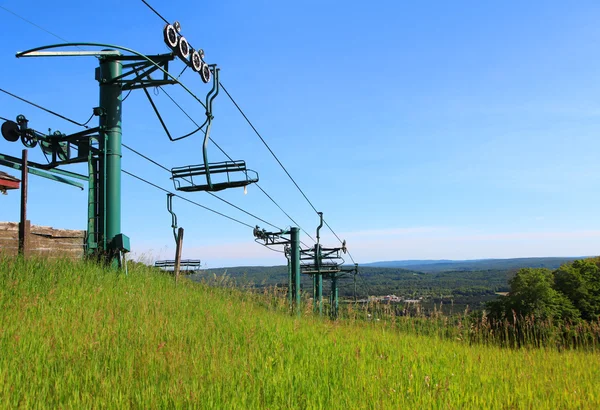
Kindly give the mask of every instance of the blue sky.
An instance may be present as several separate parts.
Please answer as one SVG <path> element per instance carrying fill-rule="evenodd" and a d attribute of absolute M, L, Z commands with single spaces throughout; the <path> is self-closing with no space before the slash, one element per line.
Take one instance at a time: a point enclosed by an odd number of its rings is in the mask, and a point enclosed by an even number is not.
<path fill-rule="evenodd" d="M 463 259 L 497 257 L 595 255 L 600 247 L 600 226 L 597 211 L 600 165 L 597 159 L 600 110 L 599 3 L 546 1 L 518 2 L 390 2 L 307 1 L 298 3 L 267 1 L 171 2 L 155 0 L 150 3 L 168 19 L 180 21 L 183 33 L 194 46 L 204 48 L 207 62 L 220 64 L 222 81 L 317 208 L 341 238 L 345 238 L 356 262 L 398 259 Z M 1 87 L 83 122 L 99 102 L 94 58 L 15 59 L 14 52 L 61 41 L 0 8 L 5 35 L 0 39 Z M 5 0 L 0 5 L 68 40 L 117 44 L 150 54 L 167 51 L 161 36 L 163 24 L 140 0 L 106 1 L 101 5 L 76 1 L 34 2 Z M 212 137 L 235 159 L 243 159 L 260 174 L 260 185 L 305 229 L 314 235 L 318 217 L 224 95 L 217 97 Z M 201 258 L 209 267 L 284 263 L 282 256 L 255 244 L 250 229 L 176 199 L 174 205 L 181 226 L 186 229 L 184 257 Z M 174 246 L 164 193 L 123 175 L 123 232 L 130 236 L 135 256 L 148 259 L 172 257 Z M 141 90 L 130 95 L 123 107 L 123 141 L 169 167 L 202 162 L 200 137 L 171 143 L 164 134 Z M 86 217 L 86 192 L 31 176 L 29 212 L 31 223 L 83 230 Z M 292 222 L 255 187 L 250 186 L 246 196 L 241 188 L 219 193 L 222 197 L 282 228 Z M 0 116 L 12 118 L 23 112 L 33 128 L 77 132 L 79 128 L 0 94 Z M 123 168 L 170 189 L 169 174 L 124 150 Z M 160 92 L 156 100 L 175 134 L 193 130 L 193 126 Z M 201 192 L 186 196 L 252 225 L 261 223 Z M 13 192 L 0 198 L 0 220 L 18 221 L 19 195 Z M 173 85 L 168 90 L 199 121 L 204 110 Z M 195 75 L 186 72 L 181 80 L 200 96 L 210 89 Z M 0 152 L 20 156 L 21 145 L 0 140 Z M 321 242 L 334 246 L 338 241 L 324 229 Z M 214 162 L 224 159 L 212 145 L 209 155 Z M 29 157 L 43 161 L 38 149 Z"/>

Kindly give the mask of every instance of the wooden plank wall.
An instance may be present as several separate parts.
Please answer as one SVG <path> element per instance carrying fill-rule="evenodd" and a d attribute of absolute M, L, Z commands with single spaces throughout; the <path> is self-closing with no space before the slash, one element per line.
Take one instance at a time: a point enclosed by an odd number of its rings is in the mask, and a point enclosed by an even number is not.
<path fill-rule="evenodd" d="M 56 229 L 45 226 L 31 225 L 30 232 L 28 239 L 29 255 L 42 256 L 52 258 L 66 257 L 75 259 L 83 257 L 86 237 L 86 231 L 82 230 L 72 230 Z M 19 223 L 13 222 L 0 222 L 0 254 L 5 255 L 17 255 L 18 249 Z"/>

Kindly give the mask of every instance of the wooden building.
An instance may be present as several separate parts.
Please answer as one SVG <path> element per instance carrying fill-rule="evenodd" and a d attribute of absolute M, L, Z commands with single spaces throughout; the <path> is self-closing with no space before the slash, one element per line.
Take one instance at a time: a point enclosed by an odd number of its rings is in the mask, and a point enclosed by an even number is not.
<path fill-rule="evenodd" d="M 4 172 L 0 171 L 0 193 L 5 194 L 6 194 L 8 190 L 15 189 L 19 189 L 20 185 L 20 180 Z"/>

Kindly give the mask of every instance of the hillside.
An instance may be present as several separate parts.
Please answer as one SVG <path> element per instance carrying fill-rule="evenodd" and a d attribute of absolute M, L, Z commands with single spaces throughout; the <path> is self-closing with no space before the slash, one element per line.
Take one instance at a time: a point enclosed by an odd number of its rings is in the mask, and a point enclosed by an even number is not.
<path fill-rule="evenodd" d="M 566 263 L 572 262 L 574 258 L 517 258 L 513 259 L 492 259 L 473 261 L 403 261 L 381 262 L 360 266 L 356 289 L 358 299 L 370 296 L 396 295 L 408 299 L 423 298 L 422 306 L 425 313 L 441 309 L 444 313 L 453 314 L 462 312 L 466 309 L 473 310 L 483 310 L 486 303 L 496 298 L 498 292 L 505 292 L 509 290 L 508 281 L 518 269 L 528 267 L 544 267 L 553 270 Z M 215 275 L 220 277 L 224 275 L 238 286 L 249 286 L 261 288 L 275 286 L 286 287 L 288 280 L 287 266 L 258 267 L 254 266 L 235 267 L 210 269 L 191 276 L 191 280 L 202 280 Z M 339 293 L 342 298 L 350 298 L 354 296 L 354 284 L 352 274 L 345 279 L 341 280 Z M 311 293 L 312 285 L 311 278 L 302 276 L 302 289 Z M 372 265 L 395 265 L 400 265 L 404 267 L 385 267 Z M 324 293 L 328 294 L 328 286 L 326 282 Z"/>
<path fill-rule="evenodd" d="M 555 269 L 564 264 L 584 257 L 532 257 L 530 258 L 492 259 L 470 260 L 413 260 L 391 261 L 377 262 L 364 264 L 364 266 L 372 267 L 401 268 L 417 271 L 432 273 L 447 271 L 460 271 L 513 270 L 525 267 Z"/>
<path fill-rule="evenodd" d="M 480 310 L 485 307 L 485 303 L 496 298 L 496 292 L 508 292 L 508 280 L 513 272 L 503 270 L 469 271 L 426 273 L 398 268 L 362 267 L 356 284 L 357 297 L 362 298 L 394 294 L 401 297 L 410 299 L 423 297 L 424 313 L 440 308 L 440 304 L 444 305 L 443 312 L 450 314 L 461 312 L 468 308 L 472 310 Z M 265 288 L 275 286 L 287 288 L 288 279 L 287 267 L 282 266 L 274 267 L 237 267 L 222 269 L 211 269 L 189 276 L 192 280 L 199 281 L 216 276 L 221 277 L 225 276 L 239 287 L 252 287 Z M 340 280 L 339 296 L 350 300 L 354 295 L 354 284 L 352 275 Z M 310 293 L 313 287 L 311 278 L 303 275 L 301 285 L 303 290 Z M 329 295 L 329 281 L 325 280 L 325 294 Z"/>
<path fill-rule="evenodd" d="M 301 318 L 286 314 L 286 302 L 275 295 L 266 297 L 232 289 L 215 289 L 183 279 L 176 285 L 171 277 L 133 264 L 128 276 L 87 264 L 0 261 L 0 407 L 120 408 L 340 408 L 597 408 L 600 404 L 600 356 L 596 353 L 534 349 L 514 350 L 417 335 L 410 327 L 399 327 L 392 322 L 365 322 L 354 318 L 333 323 L 305 313 Z"/>
<path fill-rule="evenodd" d="M 369 290 L 373 294 L 403 293 L 408 290 L 418 292 L 424 289 L 428 289 L 436 293 L 450 294 L 463 291 L 490 293 L 507 290 L 508 280 L 516 270 L 526 267 L 544 267 L 553 270 L 566 263 L 571 262 L 577 258 L 517 258 L 515 259 L 492 259 L 473 261 L 406 261 L 376 262 L 360 266 L 360 277 L 359 296 L 366 296 Z M 199 274 L 191 275 L 192 281 L 210 275 L 225 275 L 241 284 L 249 284 L 260 286 L 287 285 L 288 275 L 286 266 L 263 267 L 259 266 L 240 266 L 234 267 L 208 269 Z M 354 291 L 347 286 L 341 289 L 342 294 L 348 296 Z M 303 286 L 308 287 L 312 286 L 309 278 L 303 278 Z"/>
<path fill-rule="evenodd" d="M 400 260 L 396 261 L 382 261 L 366 263 L 361 266 L 375 267 L 394 268 L 400 268 L 414 266 L 419 266 L 435 264 L 442 263 L 447 263 L 460 262 L 462 261 L 444 260 Z"/>

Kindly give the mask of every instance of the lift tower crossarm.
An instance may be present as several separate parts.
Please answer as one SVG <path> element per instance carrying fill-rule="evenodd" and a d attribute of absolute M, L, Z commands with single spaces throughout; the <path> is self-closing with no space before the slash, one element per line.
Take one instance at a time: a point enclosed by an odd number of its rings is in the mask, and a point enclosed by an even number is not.
<path fill-rule="evenodd" d="M 68 43 L 63 43 L 37 47 L 24 51 L 16 53 L 16 58 L 31 57 L 36 57 L 35 52 L 63 47 L 82 47 L 86 46 L 97 47 L 103 47 L 118 50 L 132 54 L 134 56 L 122 55 L 119 54 L 118 58 L 123 61 L 128 60 L 144 60 L 150 63 L 165 74 L 175 84 L 179 85 L 198 102 L 206 109 L 205 103 L 201 100 L 188 88 L 175 77 L 157 63 L 153 61 L 151 57 L 129 48 L 105 43 L 81 42 L 70 42 Z M 78 54 L 81 56 L 93 56 L 97 55 L 105 58 L 116 57 L 118 56 L 116 54 L 112 54 L 103 56 L 96 53 L 100 53 L 103 51 L 92 51 L 88 51 L 88 54 Z M 58 57 L 62 55 L 56 53 L 54 56 Z M 50 55 L 42 55 L 46 57 Z M 77 57 L 77 54 L 72 55 Z M 114 50 L 109 51 L 115 52 Z"/>
<path fill-rule="evenodd" d="M 28 173 L 52 180 L 58 182 L 64 183 L 68 185 L 74 186 L 83 190 L 84 186 L 83 184 L 66 178 L 58 174 L 57 169 L 50 172 L 46 172 L 36 169 L 42 164 L 39 164 L 27 161 L 28 169 Z M 0 154 L 0 165 L 12 168 L 18 170 L 22 170 L 22 161 L 17 158 L 2 154 Z M 87 181 L 88 177 L 81 175 L 72 173 L 68 173 L 70 176 Z"/>

